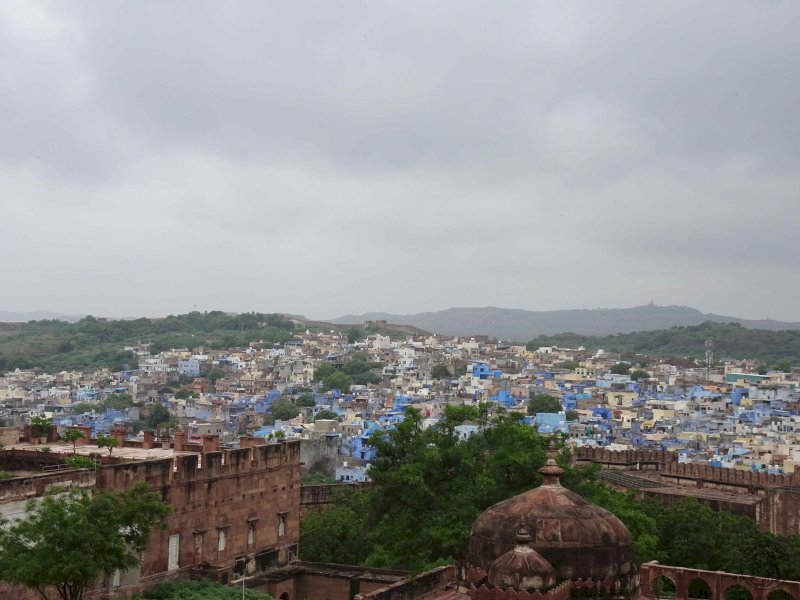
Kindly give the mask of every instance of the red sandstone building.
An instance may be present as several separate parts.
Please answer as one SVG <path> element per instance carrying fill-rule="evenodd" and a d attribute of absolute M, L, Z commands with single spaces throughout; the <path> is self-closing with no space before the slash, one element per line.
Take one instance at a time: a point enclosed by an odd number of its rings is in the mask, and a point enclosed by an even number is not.
<path fill-rule="evenodd" d="M 216 436 L 205 436 L 200 445 L 187 445 L 179 431 L 173 443 L 157 440 L 148 432 L 143 442 L 124 441 L 97 469 L 63 470 L 63 454 L 72 452 L 72 446 L 53 443 L 50 452 L 42 452 L 40 447 L 17 443 L 0 451 L 0 468 L 17 476 L 0 481 L 0 512 L 9 519 L 21 514 L 28 499 L 44 494 L 54 486 L 92 488 L 121 491 L 138 482 L 145 481 L 172 506 L 173 512 L 165 530 L 155 530 L 139 567 L 109 578 L 94 592 L 125 595 L 166 579 L 206 575 L 225 583 L 256 573 L 282 567 L 296 560 L 299 534 L 300 460 L 300 442 L 295 440 L 265 445 L 263 440 L 243 438 L 239 449 L 219 450 Z M 0 599 L 17 600 L 40 598 L 34 592 L 7 586 L 0 587 Z M 79 447 L 79 453 L 104 452 L 94 446 L 85 444 Z"/>

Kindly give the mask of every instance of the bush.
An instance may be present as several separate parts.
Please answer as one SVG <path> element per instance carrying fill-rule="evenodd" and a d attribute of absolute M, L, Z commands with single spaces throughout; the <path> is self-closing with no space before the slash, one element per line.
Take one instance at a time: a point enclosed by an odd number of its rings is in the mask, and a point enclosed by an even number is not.
<path fill-rule="evenodd" d="M 34 437 L 43 437 L 48 435 L 51 429 L 53 423 L 52 419 L 41 416 L 36 416 L 31 419 L 31 432 Z"/>
<path fill-rule="evenodd" d="M 304 393 L 299 396 L 296 402 L 297 405 L 303 407 L 312 407 L 316 405 L 316 402 L 312 394 L 308 393 Z"/>
<path fill-rule="evenodd" d="M 545 394 L 533 394 L 532 392 L 528 401 L 527 412 L 530 415 L 534 415 L 538 413 L 558 413 L 562 411 L 562 406 L 558 398 Z"/>
<path fill-rule="evenodd" d="M 314 420 L 338 420 L 338 414 L 330 410 L 324 409 L 318 412 L 314 418 Z"/>
<path fill-rule="evenodd" d="M 244 595 L 240 587 L 229 587 L 206 580 L 192 580 L 188 581 L 179 581 L 163 583 L 144 592 L 143 597 L 148 600 L 239 600 L 243 597 L 247 600 L 272 600 L 271 596 L 266 595 L 250 590 L 245 590 Z"/>
<path fill-rule="evenodd" d="M 300 414 L 300 409 L 289 401 L 282 400 L 278 400 L 271 405 L 270 410 L 271 415 L 274 419 L 284 421 L 292 419 L 296 417 Z"/>
<path fill-rule="evenodd" d="M 66 458 L 65 462 L 68 467 L 72 469 L 95 468 L 95 463 L 90 457 L 78 455 L 74 455 Z"/>

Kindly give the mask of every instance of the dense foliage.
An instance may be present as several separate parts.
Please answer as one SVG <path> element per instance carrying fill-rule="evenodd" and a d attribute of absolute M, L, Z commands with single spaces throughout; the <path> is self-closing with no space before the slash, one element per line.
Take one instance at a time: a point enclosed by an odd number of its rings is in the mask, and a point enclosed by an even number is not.
<path fill-rule="evenodd" d="M 376 384 L 380 382 L 380 377 L 375 370 L 384 367 L 382 363 L 369 362 L 367 356 L 361 353 L 355 353 L 352 358 L 338 369 L 332 364 L 324 363 L 316 367 L 314 375 L 314 381 L 320 382 L 323 391 L 338 390 L 344 393 L 349 393 L 351 384 L 361 385 Z"/>
<path fill-rule="evenodd" d="M 489 418 L 485 408 L 480 411 L 471 407 L 447 407 L 441 426 L 423 429 L 420 411 L 409 409 L 403 422 L 385 436 L 376 433 L 371 440 L 379 453 L 370 470 L 373 486 L 371 490 L 362 494 L 353 488 L 344 490 L 337 511 L 310 515 L 302 521 L 301 534 L 304 559 L 321 560 L 325 557 L 338 556 L 337 562 L 351 562 L 419 570 L 443 560 L 463 555 L 470 525 L 485 507 L 539 483 L 542 478 L 536 471 L 545 461 L 545 440 L 531 428 L 518 425 L 516 416 L 500 415 L 493 418 L 493 426 L 461 442 L 456 426 L 467 420 L 486 423 Z M 324 535 L 327 530 L 335 531 L 336 535 Z"/>
<path fill-rule="evenodd" d="M 408 409 L 406 420 L 387 435 L 372 437 L 378 454 L 369 472 L 374 484 L 368 489 L 346 486 L 341 489 L 333 510 L 310 514 L 301 520 L 301 543 L 304 559 L 421 570 L 465 557 L 471 525 L 486 507 L 541 483 L 536 469 L 544 463 L 546 440 L 531 427 L 521 424 L 516 416 L 500 413 L 490 418 L 484 410 L 448 407 L 441 427 L 424 429 L 419 411 Z M 800 578 L 800 536 L 781 539 L 759 530 L 751 519 L 713 510 L 688 497 L 669 509 L 653 502 L 636 500 L 633 494 L 613 491 L 598 480 L 596 467 L 568 469 L 561 483 L 619 516 L 633 536 L 636 560 L 642 562 L 653 560 L 684 567 L 738 572 L 749 565 L 742 552 L 760 543 L 780 543 L 786 547 L 786 559 L 780 567 L 786 578 Z M 455 427 L 466 420 L 488 426 L 466 440 L 460 440 Z M 758 574 L 756 564 L 749 571 Z"/>
<path fill-rule="evenodd" d="M 431 370 L 431 378 L 436 379 L 444 379 L 452 377 L 452 374 L 449 369 L 447 365 L 442 363 L 434 364 Z"/>
<path fill-rule="evenodd" d="M 527 407 L 527 413 L 530 415 L 535 415 L 538 413 L 558 413 L 562 411 L 562 406 L 558 398 L 547 394 L 537 394 L 531 393 Z"/>
<path fill-rule="evenodd" d="M 144 592 L 143 598 L 147 600 L 266 600 L 272 600 L 272 597 L 252 590 L 247 590 L 243 592 L 241 588 L 226 586 L 206 580 L 189 580 L 187 581 L 174 581 L 162 583 Z"/>
<path fill-rule="evenodd" d="M 38 590 L 44 598 L 46 588 L 53 587 L 63 600 L 80 600 L 89 585 L 99 577 L 111 575 L 114 571 L 126 569 L 138 564 L 142 552 L 147 546 L 151 530 L 164 521 L 170 512 L 170 507 L 145 484 L 137 484 L 124 493 L 102 492 L 92 495 L 87 491 L 73 488 L 65 493 L 54 492 L 28 503 L 25 517 L 13 523 L 6 520 L 0 521 L 0 578 L 11 583 Z"/>
<path fill-rule="evenodd" d="M 271 417 L 275 420 L 286 421 L 290 420 L 298 416 L 301 412 L 299 407 L 298 407 L 289 400 L 282 399 L 274 402 L 269 409 Z"/>
<path fill-rule="evenodd" d="M 314 420 L 338 420 L 338 414 L 330 410 L 324 409 L 318 412 L 314 417 Z"/>
<path fill-rule="evenodd" d="M 696 326 L 680 326 L 664 330 L 646 331 L 597 337 L 568 333 L 551 336 L 540 336 L 530 341 L 527 346 L 530 351 L 543 346 L 583 347 L 593 350 L 600 348 L 625 353 L 637 353 L 656 356 L 687 356 L 700 359 L 704 356 L 706 339 L 713 339 L 715 356 L 742 359 L 752 358 L 764 361 L 771 366 L 797 365 L 800 354 L 800 330 L 772 331 L 745 328 L 735 323 L 728 324 L 707 322 Z"/>
<path fill-rule="evenodd" d="M 213 348 L 225 348 L 248 345 L 253 342 L 269 344 L 286 342 L 293 337 L 294 324 L 281 315 L 256 313 L 230 314 L 218 311 L 204 313 L 196 312 L 169 316 L 163 319 L 104 320 L 88 316 L 75 323 L 49 320 L 17 324 L 4 324 L 0 329 L 0 372 L 11 369 L 39 367 L 47 371 L 76 370 L 105 367 L 116 371 L 136 367 L 133 354 L 122 350 L 123 346 L 134 346 L 138 341 L 149 342 L 152 354 L 173 347 L 192 348 L 203 345 Z"/>
<path fill-rule="evenodd" d="M 377 363 L 369 362 L 367 356 L 362 353 L 355 353 L 350 360 L 342 366 L 342 372 L 350 378 L 353 384 L 359 385 L 376 384 L 380 382 L 380 376 L 377 375 L 374 370 L 384 367 L 382 363 Z"/>

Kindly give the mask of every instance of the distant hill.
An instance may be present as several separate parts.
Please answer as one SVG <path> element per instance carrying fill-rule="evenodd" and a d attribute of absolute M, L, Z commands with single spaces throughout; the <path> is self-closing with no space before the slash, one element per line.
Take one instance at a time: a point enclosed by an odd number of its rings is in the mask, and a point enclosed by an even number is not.
<path fill-rule="evenodd" d="M 677 326 L 695 326 L 705 322 L 728 323 L 737 323 L 748 329 L 781 330 L 800 330 L 800 322 L 783 322 L 771 320 L 750 320 L 707 313 L 694 308 L 681 306 L 661 306 L 651 304 L 631 308 L 609 309 L 583 309 L 548 311 L 533 311 L 492 307 L 466 308 L 451 308 L 436 312 L 428 312 L 406 315 L 373 312 L 360 315 L 346 315 L 331 321 L 340 324 L 359 324 L 367 320 L 385 320 L 389 323 L 411 325 L 433 333 L 456 336 L 485 335 L 508 341 L 526 341 L 539 336 L 570 332 L 581 335 L 601 336 L 638 331 L 667 329 Z"/>
<path fill-rule="evenodd" d="M 70 315 L 46 311 L 15 312 L 11 311 L 0 311 L 0 322 L 7 323 L 17 323 L 26 322 L 34 320 L 56 320 L 70 322 L 76 322 L 86 315 Z"/>
<path fill-rule="evenodd" d="M 645 331 L 604 336 L 588 336 L 571 333 L 537 337 L 528 342 L 528 348 L 533 350 L 545 346 L 556 346 L 574 348 L 583 346 L 593 351 L 601 348 L 626 354 L 641 354 L 651 356 L 663 356 L 703 358 L 705 351 L 705 340 L 713 339 L 714 355 L 718 361 L 727 358 L 760 360 L 770 367 L 780 365 L 781 370 L 800 363 L 800 330 L 771 331 L 762 329 L 748 329 L 737 323 L 713 323 L 709 321 L 695 326 L 679 326 L 664 330 Z"/>

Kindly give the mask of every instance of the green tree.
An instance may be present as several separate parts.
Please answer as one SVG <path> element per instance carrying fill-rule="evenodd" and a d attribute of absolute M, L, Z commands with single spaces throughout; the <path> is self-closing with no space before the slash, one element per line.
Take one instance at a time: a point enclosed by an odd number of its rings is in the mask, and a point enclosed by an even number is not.
<path fill-rule="evenodd" d="M 326 378 L 334 374 L 337 370 L 332 364 L 328 363 L 323 363 L 316 367 L 315 366 L 313 381 L 321 381 Z"/>
<path fill-rule="evenodd" d="M 777 362 L 774 366 L 775 370 L 786 373 L 790 372 L 792 368 L 791 361 L 787 359 L 784 359 Z"/>
<path fill-rule="evenodd" d="M 447 406 L 439 427 L 423 428 L 421 412 L 411 408 L 406 410 L 405 419 L 389 432 L 376 432 L 370 440 L 378 455 L 370 465 L 369 475 L 372 480 L 370 531 L 376 535 L 365 562 L 375 566 L 393 566 L 419 571 L 443 560 L 452 560 L 465 555 L 470 527 L 482 510 L 501 499 L 529 488 L 541 479 L 535 470 L 545 462 L 544 441 L 534 428 L 520 424 L 518 416 L 499 413 L 489 423 L 486 408 Z M 481 432 L 463 440 L 456 426 L 468 422 L 489 424 Z"/>
<path fill-rule="evenodd" d="M 296 417 L 300 414 L 300 409 L 291 402 L 284 400 L 277 400 L 270 406 L 270 413 L 274 419 L 284 421 L 292 419 Z"/>
<path fill-rule="evenodd" d="M 43 437 L 48 435 L 51 430 L 53 422 L 52 419 L 42 416 L 36 415 L 31 420 L 31 432 L 34 437 Z"/>
<path fill-rule="evenodd" d="M 144 422 L 145 426 L 149 429 L 154 429 L 164 424 L 170 424 L 172 421 L 172 416 L 168 409 L 164 405 L 159 403 L 153 406 Z"/>
<path fill-rule="evenodd" d="M 0 529 L 0 579 L 36 590 L 46 599 L 46 589 L 53 587 L 62 600 L 80 600 L 89 586 L 101 576 L 110 576 L 114 571 L 127 569 L 138 564 L 140 555 L 147 546 L 152 529 L 165 522 L 171 508 L 143 482 L 122 493 L 102 492 L 92 495 L 88 491 L 72 488 L 66 493 L 50 494 L 28 503 L 25 517 L 13 523 L 3 519 Z"/>
<path fill-rule="evenodd" d="M 534 415 L 538 413 L 558 413 L 562 411 L 562 407 L 560 401 L 555 397 L 545 394 L 537 394 L 531 393 L 528 403 L 527 412 L 530 415 Z"/>
<path fill-rule="evenodd" d="M 220 379 L 224 377 L 225 373 L 221 368 L 217 367 L 213 367 L 206 373 L 206 377 L 214 384 Z"/>
<path fill-rule="evenodd" d="M 342 486 L 335 491 L 331 508 L 324 511 L 312 512 L 301 520 L 300 529 L 300 536 L 303 541 L 303 554 L 304 560 L 344 564 L 361 564 L 366 560 L 373 542 L 369 519 L 371 495 L 352 486 Z"/>
<path fill-rule="evenodd" d="M 63 441 L 71 442 L 73 446 L 73 454 L 77 453 L 76 452 L 76 442 L 81 439 L 85 438 L 85 435 L 79 429 L 71 428 L 66 431 L 62 437 Z"/>
<path fill-rule="evenodd" d="M 446 379 L 452 377 L 452 375 L 448 367 L 444 363 L 440 363 L 434 365 L 431 369 L 431 377 L 434 379 Z"/>
<path fill-rule="evenodd" d="M 296 402 L 297 405 L 303 407 L 312 407 L 316 405 L 316 402 L 312 394 L 308 393 L 302 393 L 298 398 Z"/>
<path fill-rule="evenodd" d="M 650 376 L 648 372 L 642 369 L 636 369 L 630 372 L 630 378 L 635 381 L 640 381 L 649 378 Z"/>
<path fill-rule="evenodd" d="M 125 393 L 121 393 L 117 394 L 112 394 L 105 397 L 102 402 L 102 408 L 109 408 L 117 410 L 123 410 L 132 406 L 135 404 L 132 395 Z"/>
<path fill-rule="evenodd" d="M 187 388 L 180 388 L 175 394 L 175 399 L 186 399 L 190 398 L 194 396 L 194 392 Z"/>
<path fill-rule="evenodd" d="M 364 329 L 356 327 L 348 329 L 347 335 L 347 339 L 349 344 L 353 344 L 358 341 L 365 339 L 366 333 Z"/>
<path fill-rule="evenodd" d="M 340 371 L 334 373 L 323 380 L 323 391 L 338 390 L 345 394 L 349 393 L 352 381 L 348 375 Z"/>
<path fill-rule="evenodd" d="M 373 363 L 369 362 L 367 356 L 362 353 L 357 353 L 352 356 L 351 360 L 343 365 L 341 372 L 347 375 L 353 383 L 360 385 L 375 384 L 380 382 L 380 377 L 372 370 L 383 366 L 382 363 Z M 328 389 L 338 389 L 334 387 Z M 328 378 L 325 378 L 326 383 Z"/>
<path fill-rule="evenodd" d="M 315 415 L 314 420 L 330 420 L 328 419 L 338 420 L 338 415 L 334 412 L 330 410 L 324 409 L 321 410 Z"/>
<path fill-rule="evenodd" d="M 98 435 L 96 439 L 96 443 L 98 447 L 107 448 L 110 457 L 112 454 L 113 448 L 118 447 L 120 444 L 119 440 L 116 437 L 104 435 Z"/>
<path fill-rule="evenodd" d="M 613 365 L 610 369 L 610 373 L 614 374 L 625 375 L 629 374 L 630 370 L 630 365 L 627 363 L 620 362 Z"/>

